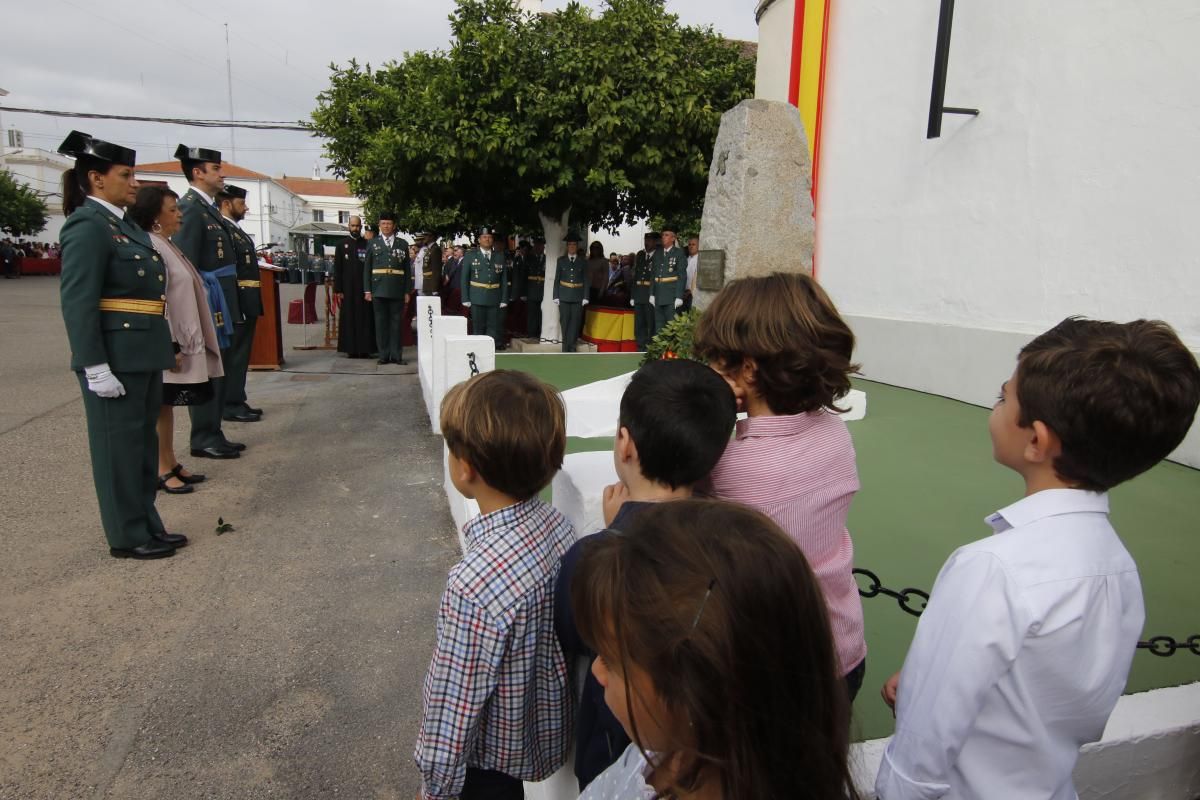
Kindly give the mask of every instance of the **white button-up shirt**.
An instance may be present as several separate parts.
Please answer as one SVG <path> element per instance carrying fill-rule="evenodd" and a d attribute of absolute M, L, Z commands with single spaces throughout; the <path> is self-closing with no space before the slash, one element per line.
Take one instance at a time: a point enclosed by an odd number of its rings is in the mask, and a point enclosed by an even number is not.
<path fill-rule="evenodd" d="M 1107 495 L 1059 488 L 1035 493 L 987 518 L 996 535 L 955 550 L 939 574 L 903 667 L 898 688 L 896 732 L 883 757 L 875 788 L 882 800 L 941 798 L 1015 800 L 1075 800 L 1072 772 L 1081 745 L 1098 740 L 1124 687 L 1145 617 L 1137 567 L 1109 522 Z"/>

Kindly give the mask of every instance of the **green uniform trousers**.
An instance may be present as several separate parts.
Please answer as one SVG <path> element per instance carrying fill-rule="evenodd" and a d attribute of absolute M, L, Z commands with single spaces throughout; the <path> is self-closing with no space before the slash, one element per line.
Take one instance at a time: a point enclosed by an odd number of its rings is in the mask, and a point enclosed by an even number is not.
<path fill-rule="evenodd" d="M 225 377 L 215 377 L 211 379 L 214 393 L 213 399 L 205 403 L 188 407 L 191 424 L 190 445 L 191 449 L 200 449 L 224 446 L 227 440 L 222 430 L 225 402 Z M 224 368 L 229 369 L 231 349 L 223 349 L 220 354 Z"/>
<path fill-rule="evenodd" d="M 542 331 L 542 312 L 541 299 L 534 300 L 533 298 L 529 298 L 527 305 L 527 332 L 529 337 L 540 339 Z"/>
<path fill-rule="evenodd" d="M 477 304 L 471 304 L 471 331 L 473 335 L 487 335 L 493 338 L 497 351 L 501 350 L 503 345 L 503 331 L 506 309 L 502 309 L 497 306 L 484 306 Z"/>
<path fill-rule="evenodd" d="M 157 489 L 158 443 L 156 425 L 162 401 L 162 372 L 113 372 L 127 393 L 117 398 L 102 398 L 88 390 L 86 377 L 82 372 L 76 373 L 82 389 L 93 475 L 105 536 L 111 548 L 130 549 L 144 544 L 151 540 L 151 532 L 164 532 L 165 528 L 155 508 L 155 497 Z"/>
<path fill-rule="evenodd" d="M 229 361 L 224 363 L 225 379 L 224 413 L 235 413 L 246 410 L 247 405 L 246 382 L 253 341 L 258 317 L 251 317 L 241 324 L 235 325 L 232 343 L 228 351 Z"/>
<path fill-rule="evenodd" d="M 583 305 L 579 302 L 572 302 L 560 301 L 559 308 L 560 323 L 562 339 L 562 352 L 576 352 L 576 345 L 581 331 L 583 318 Z"/>
<path fill-rule="evenodd" d="M 378 355 L 380 359 L 402 360 L 402 346 L 401 328 L 405 310 L 404 298 L 384 298 L 376 296 L 372 300 L 375 322 L 375 327 Z"/>
<path fill-rule="evenodd" d="M 665 327 L 667 323 L 674 319 L 676 315 L 676 311 L 673 302 L 667 305 L 657 304 L 654 307 L 654 336 Z"/>
<path fill-rule="evenodd" d="M 654 307 L 647 303 L 638 303 L 634 305 L 635 338 L 638 351 L 645 351 L 655 332 L 655 324 Z"/>

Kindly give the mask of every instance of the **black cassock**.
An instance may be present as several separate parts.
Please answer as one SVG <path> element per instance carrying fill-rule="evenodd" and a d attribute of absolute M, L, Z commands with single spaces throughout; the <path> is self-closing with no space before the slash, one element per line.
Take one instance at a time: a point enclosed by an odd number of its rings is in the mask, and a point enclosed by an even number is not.
<path fill-rule="evenodd" d="M 338 244 L 334 260 L 334 291 L 343 294 L 339 314 L 338 351 L 354 357 L 364 357 L 374 352 L 376 348 L 373 310 L 371 304 L 364 299 L 363 264 L 368 243 L 366 239 L 351 237 Z"/>

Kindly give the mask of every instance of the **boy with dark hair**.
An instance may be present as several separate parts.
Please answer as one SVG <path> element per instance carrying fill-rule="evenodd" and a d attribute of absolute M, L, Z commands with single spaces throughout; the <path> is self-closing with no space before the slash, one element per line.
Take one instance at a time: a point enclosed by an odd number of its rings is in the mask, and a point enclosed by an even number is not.
<path fill-rule="evenodd" d="M 437 640 L 424 687 L 424 707 L 414 756 L 423 777 L 422 798 L 487 798 L 521 800 L 524 781 L 545 780 L 567 761 L 572 707 L 566 664 L 554 634 L 554 583 L 562 556 L 576 539 L 574 528 L 559 512 L 536 497 L 562 465 L 566 443 L 564 406 L 555 389 L 524 373 L 500 370 L 481 374 L 452 388 L 442 401 L 441 428 L 449 453 L 449 476 L 463 496 L 477 500 L 481 514 L 464 526 L 465 551 L 462 560 L 450 571 L 437 622 Z"/>
<path fill-rule="evenodd" d="M 611 536 L 628 526 L 635 515 L 653 503 L 691 497 L 694 485 L 707 476 L 721 457 L 736 419 L 736 403 L 731 389 L 719 375 L 699 362 L 679 359 L 650 361 L 636 372 L 621 398 L 618 431 L 614 444 L 614 462 L 620 482 L 604 490 L 604 513 L 608 529 L 593 536 Z M 620 756 L 631 741 L 604 701 L 604 690 L 590 671 L 586 672 L 576 728 L 575 772 L 581 791 Z M 564 556 L 555 589 L 555 630 L 569 665 L 585 658 L 589 663 L 596 656 L 580 637 L 571 608 L 571 581 L 583 550 L 581 540 Z"/>
<path fill-rule="evenodd" d="M 1072 772 L 1081 745 L 1099 739 L 1125 684 L 1145 616 L 1137 567 L 1109 522 L 1107 490 L 1151 468 L 1177 447 L 1192 424 L 1200 398 L 1200 368 L 1171 328 L 1162 322 L 1141 320 L 1125 324 L 1069 318 L 1022 349 L 1014 375 L 1004 384 L 988 423 L 996 460 L 1024 478 L 1026 497 L 986 518 L 995 535 L 957 549 L 942 568 L 902 669 L 884 685 L 883 698 L 897 711 L 896 733 L 885 752 L 875 787 L 880 799 L 985 797 L 1073 800 Z"/>

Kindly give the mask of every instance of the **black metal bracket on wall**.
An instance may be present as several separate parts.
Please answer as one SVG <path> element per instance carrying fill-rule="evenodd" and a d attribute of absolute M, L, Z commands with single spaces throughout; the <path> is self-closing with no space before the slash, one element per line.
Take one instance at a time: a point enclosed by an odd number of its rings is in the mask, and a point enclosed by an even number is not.
<path fill-rule="evenodd" d="M 976 116 L 980 113 L 978 109 L 947 107 L 944 103 L 954 6 L 954 0 L 941 0 L 939 20 L 927 132 L 927 139 L 938 138 L 941 134 L 942 116 L 947 113 Z"/>

